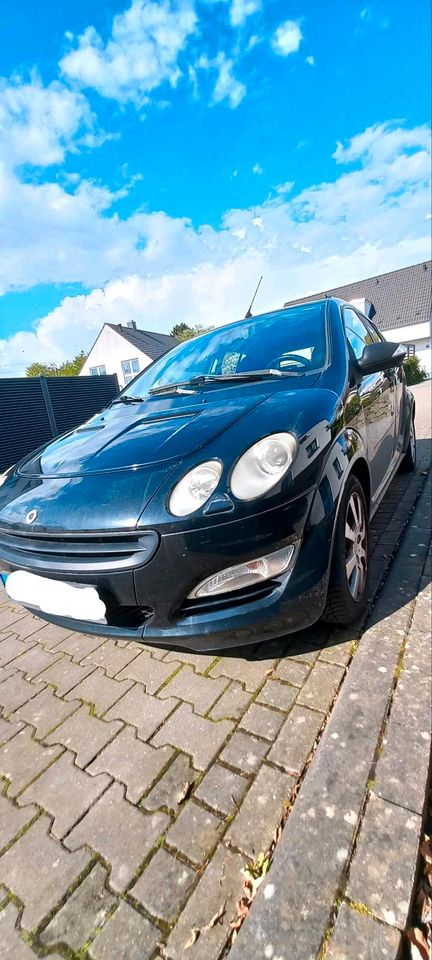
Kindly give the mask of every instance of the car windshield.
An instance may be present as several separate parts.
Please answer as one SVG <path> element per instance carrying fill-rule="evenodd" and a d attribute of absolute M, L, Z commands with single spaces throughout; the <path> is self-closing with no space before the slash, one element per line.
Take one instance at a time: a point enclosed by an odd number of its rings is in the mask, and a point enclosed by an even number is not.
<path fill-rule="evenodd" d="M 140 398 L 151 392 L 177 384 L 183 385 L 196 378 L 221 377 L 235 381 L 237 374 L 240 382 L 250 375 L 274 371 L 295 376 L 315 373 L 325 365 L 327 357 L 325 316 L 327 311 L 325 301 L 296 307 L 247 319 L 221 327 L 181 344 L 162 357 L 141 374 L 122 394 L 123 398 Z"/>

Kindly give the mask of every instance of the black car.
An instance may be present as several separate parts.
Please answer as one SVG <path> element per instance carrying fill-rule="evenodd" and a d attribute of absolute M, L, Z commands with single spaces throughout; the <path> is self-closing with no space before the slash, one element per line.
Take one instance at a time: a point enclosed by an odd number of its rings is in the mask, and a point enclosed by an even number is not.
<path fill-rule="evenodd" d="M 368 525 L 397 469 L 415 467 L 414 401 L 402 369 L 405 347 L 385 341 L 373 323 L 350 304 L 332 298 L 268 313 L 228 325 L 182 344 L 148 367 L 100 415 L 32 454 L 0 478 L 0 566 L 8 595 L 39 615 L 71 629 L 199 650 L 211 650 L 267 639 L 305 628 L 322 616 L 345 625 L 359 618 L 367 602 L 369 541 Z"/>

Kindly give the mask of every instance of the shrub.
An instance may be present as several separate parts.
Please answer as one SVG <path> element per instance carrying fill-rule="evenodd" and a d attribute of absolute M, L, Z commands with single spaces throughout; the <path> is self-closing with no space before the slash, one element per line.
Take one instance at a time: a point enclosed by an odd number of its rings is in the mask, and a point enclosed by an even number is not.
<path fill-rule="evenodd" d="M 428 375 L 424 369 L 420 366 L 420 362 L 417 356 L 413 355 L 406 358 L 403 365 L 405 372 L 407 384 L 411 385 L 419 383 L 427 379 Z"/>

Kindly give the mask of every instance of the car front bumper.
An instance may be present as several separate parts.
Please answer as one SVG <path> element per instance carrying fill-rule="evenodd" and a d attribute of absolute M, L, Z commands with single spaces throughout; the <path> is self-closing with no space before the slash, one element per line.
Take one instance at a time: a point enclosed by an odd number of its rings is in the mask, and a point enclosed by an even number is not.
<path fill-rule="evenodd" d="M 310 523 L 310 509 L 314 493 L 310 492 L 290 503 L 240 520 L 226 519 L 218 524 L 171 532 L 143 529 L 110 535 L 32 534 L 22 530 L 0 529 L 0 571 L 6 574 L 19 569 L 62 581 L 96 586 L 107 607 L 107 623 L 96 623 L 48 615 L 38 609 L 32 612 L 69 629 L 106 636 L 131 638 L 155 645 L 179 647 L 198 651 L 215 650 L 266 640 L 308 627 L 319 618 L 325 605 L 332 531 L 332 516 L 321 515 L 319 521 Z M 191 602 L 187 597 L 194 586 L 211 574 L 243 561 L 259 557 L 300 540 L 300 544 L 292 571 L 275 580 L 264 581 L 259 586 Z"/>

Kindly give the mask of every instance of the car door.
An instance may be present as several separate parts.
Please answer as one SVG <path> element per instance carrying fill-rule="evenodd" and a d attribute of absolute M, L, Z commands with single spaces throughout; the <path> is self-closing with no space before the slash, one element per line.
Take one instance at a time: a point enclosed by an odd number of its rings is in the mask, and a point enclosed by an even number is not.
<path fill-rule="evenodd" d="M 396 382 L 395 370 L 364 375 L 357 385 L 358 393 L 362 408 L 366 427 L 369 460 L 373 494 L 378 489 L 388 472 L 393 459 L 395 448 Z M 381 339 L 378 333 L 352 308 L 345 307 L 343 312 L 347 341 L 355 359 L 359 360 L 366 345 Z"/>

